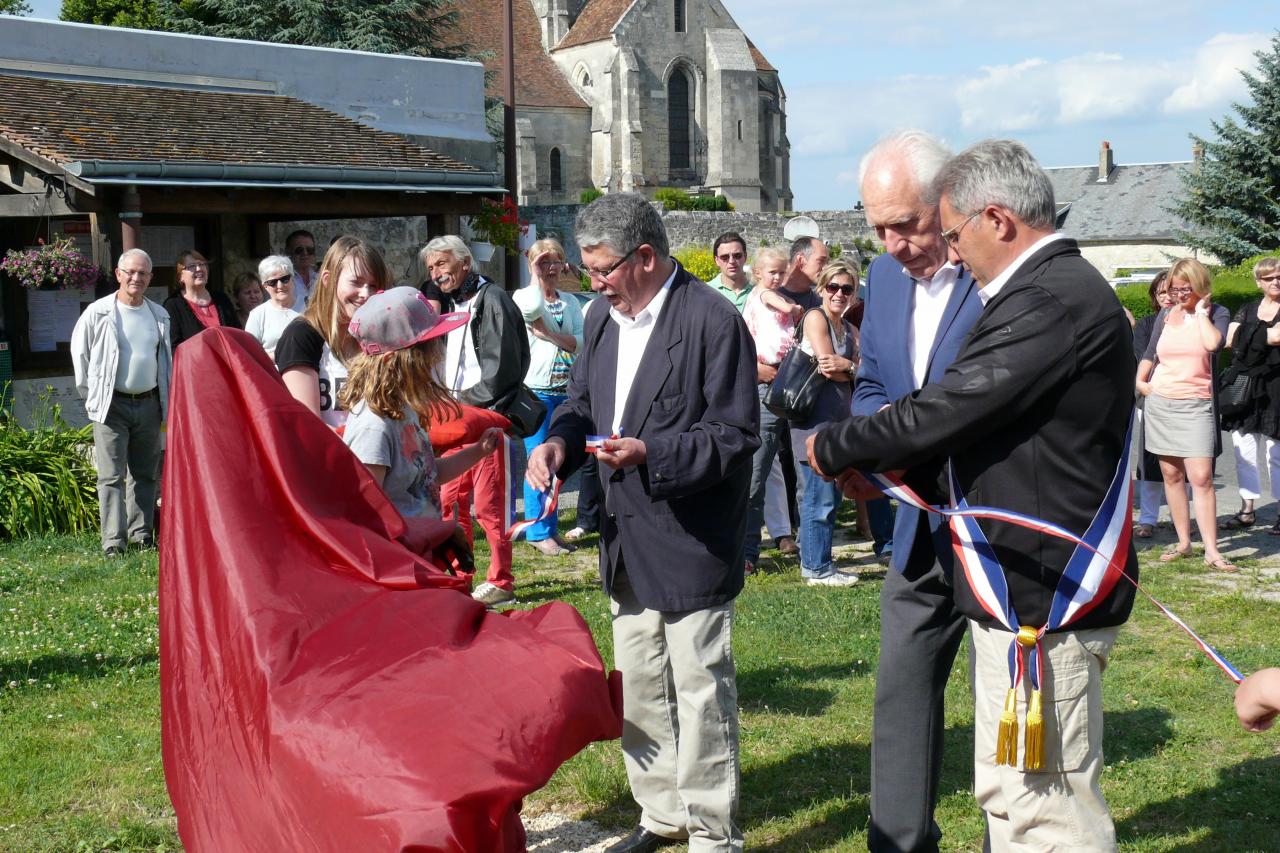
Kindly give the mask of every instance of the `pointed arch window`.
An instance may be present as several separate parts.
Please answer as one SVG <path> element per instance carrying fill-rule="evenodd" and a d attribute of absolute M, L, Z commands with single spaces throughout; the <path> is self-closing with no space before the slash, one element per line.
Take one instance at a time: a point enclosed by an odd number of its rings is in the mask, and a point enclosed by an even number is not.
<path fill-rule="evenodd" d="M 691 168 L 690 154 L 691 150 L 690 125 L 691 84 L 684 70 L 677 68 L 672 73 L 668 83 L 668 105 L 669 157 L 671 170 L 686 170 Z"/>

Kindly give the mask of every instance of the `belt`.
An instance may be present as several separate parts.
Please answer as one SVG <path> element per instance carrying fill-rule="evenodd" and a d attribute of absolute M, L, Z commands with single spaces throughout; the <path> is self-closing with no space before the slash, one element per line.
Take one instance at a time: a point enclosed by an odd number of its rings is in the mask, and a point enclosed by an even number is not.
<path fill-rule="evenodd" d="M 113 391 L 114 396 L 135 400 L 147 399 L 153 397 L 158 396 L 158 388 L 153 388 L 147 391 L 139 393 L 130 393 L 117 390 Z"/>

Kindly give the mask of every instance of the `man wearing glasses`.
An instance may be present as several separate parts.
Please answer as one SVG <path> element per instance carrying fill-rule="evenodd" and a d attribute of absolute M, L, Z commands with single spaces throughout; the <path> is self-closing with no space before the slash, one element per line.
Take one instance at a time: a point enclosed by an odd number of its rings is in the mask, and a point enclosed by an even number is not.
<path fill-rule="evenodd" d="M 687 838 L 691 851 L 740 851 L 744 840 L 736 821 L 739 784 L 737 694 L 731 639 L 734 599 L 743 587 L 745 515 L 751 456 L 759 442 L 754 348 L 744 322 L 732 306 L 669 257 L 667 236 L 657 210 L 638 193 L 610 193 L 580 211 L 575 226 L 585 271 L 609 308 L 588 313 L 582 351 L 574 366 L 567 401 L 557 410 L 545 442 L 531 452 L 526 479 L 536 488 L 549 488 L 552 478 L 565 479 L 585 461 L 590 436 L 613 436 L 594 446 L 605 498 L 599 562 L 603 586 L 611 601 L 615 662 L 623 678 L 624 760 L 633 796 L 641 808 L 639 827 L 609 851 L 650 851 Z"/>
<path fill-rule="evenodd" d="M 316 253 L 315 239 L 310 231 L 299 229 L 290 233 L 286 239 L 286 254 L 290 259 L 294 268 L 294 311 L 303 312 L 314 286 Z"/>
<path fill-rule="evenodd" d="M 751 285 L 746 274 L 746 255 L 747 249 L 745 239 L 737 232 L 727 232 L 717 237 L 713 244 L 713 256 L 720 273 L 707 283 L 732 302 L 741 315 L 751 290 Z"/>
<path fill-rule="evenodd" d="M 154 518 L 161 451 L 161 427 L 165 418 L 172 365 L 169 316 L 164 308 L 144 297 L 152 276 L 152 259 L 139 248 L 122 253 L 115 272 L 119 290 L 94 302 L 80 315 L 71 335 L 71 352 L 76 383 L 93 428 L 100 508 L 101 541 L 105 556 L 121 556 L 130 542 L 141 548 L 153 547 Z"/>

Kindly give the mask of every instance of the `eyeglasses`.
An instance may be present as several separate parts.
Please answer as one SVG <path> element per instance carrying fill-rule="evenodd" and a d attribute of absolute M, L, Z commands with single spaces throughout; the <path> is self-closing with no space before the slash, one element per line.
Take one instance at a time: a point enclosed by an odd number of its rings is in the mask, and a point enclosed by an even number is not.
<path fill-rule="evenodd" d="M 184 271 L 198 272 L 199 271 L 207 271 L 209 267 L 208 263 L 202 262 L 192 262 L 183 265 Z"/>
<path fill-rule="evenodd" d="M 958 241 L 961 230 L 971 221 L 984 211 L 980 210 L 971 214 L 955 227 L 942 232 L 941 236 L 949 246 L 955 246 Z"/>
<path fill-rule="evenodd" d="M 717 255 L 718 260 L 724 262 L 737 261 L 741 261 L 745 259 L 745 252 L 733 252 L 733 253 Z"/>
<path fill-rule="evenodd" d="M 536 265 L 537 269 L 553 272 L 558 271 L 566 267 L 565 263 L 558 261 L 539 261 Z"/>
<path fill-rule="evenodd" d="M 1280 273 L 1276 273 L 1271 275 L 1261 276 L 1257 278 L 1257 282 L 1280 282 Z"/>
<path fill-rule="evenodd" d="M 584 267 L 583 270 L 588 277 L 603 281 L 606 279 L 633 255 L 641 246 L 636 246 L 605 270 L 601 271 Z"/>
<path fill-rule="evenodd" d="M 297 246 L 292 249 L 290 253 L 295 256 L 315 256 L 316 251 L 314 246 Z"/>
<path fill-rule="evenodd" d="M 287 274 L 275 278 L 267 279 L 262 282 L 265 287 L 277 287 L 282 286 L 287 282 L 291 281 L 292 276 Z"/>
<path fill-rule="evenodd" d="M 825 287 L 826 293 L 834 295 L 839 293 L 849 297 L 855 292 L 856 288 L 854 285 L 845 285 L 827 284 Z"/>
<path fill-rule="evenodd" d="M 1192 287 L 1176 288 L 1171 287 L 1168 291 L 1169 294 L 1174 295 L 1184 295 L 1192 293 Z"/>
<path fill-rule="evenodd" d="M 119 271 L 127 278 L 131 278 L 135 277 L 140 278 L 150 278 L 153 272 L 149 269 L 132 269 L 119 268 Z"/>

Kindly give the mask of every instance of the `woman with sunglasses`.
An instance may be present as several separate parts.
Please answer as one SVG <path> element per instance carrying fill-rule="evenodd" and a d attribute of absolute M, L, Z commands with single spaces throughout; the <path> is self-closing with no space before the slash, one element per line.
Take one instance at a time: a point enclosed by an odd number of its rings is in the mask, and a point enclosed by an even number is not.
<path fill-rule="evenodd" d="M 566 268 L 564 248 L 555 239 L 540 239 L 528 249 L 529 266 L 533 282 L 528 286 L 541 289 L 542 315 L 526 324 L 530 345 L 530 365 L 523 382 L 546 405 L 546 414 L 537 432 L 523 439 L 526 455 L 543 442 L 556 408 L 566 400 L 570 369 L 583 340 L 583 313 L 576 298 L 557 289 Z M 547 556 L 560 556 L 575 549 L 557 533 L 557 513 L 553 514 L 527 529 L 526 538 L 530 545 Z M 539 503 L 537 492 L 526 482 L 524 489 L 525 518 L 534 517 Z"/>
<path fill-rule="evenodd" d="M 176 282 L 171 294 L 163 304 L 171 319 L 171 346 L 175 353 L 180 344 L 207 328 L 219 326 L 241 328 L 235 307 L 228 296 L 221 291 L 212 291 L 208 288 L 209 262 L 200 252 L 189 249 L 181 252 L 176 261 Z"/>
<path fill-rule="evenodd" d="M 858 331 L 842 316 L 855 300 L 858 284 L 858 270 L 847 261 L 838 259 L 828 263 L 818 275 L 815 286 L 822 301 L 821 307 L 807 311 L 801 321 L 802 337 L 798 345 L 802 351 L 815 357 L 825 380 L 809 420 L 791 422 L 792 448 L 803 478 L 799 545 L 802 577 L 809 586 L 848 586 L 857 582 L 858 576 L 837 571 L 832 563 L 832 544 L 837 512 L 842 496 L 839 488 L 813 472 L 807 462 L 806 443 L 809 436 L 827 424 L 849 418 L 853 376 L 857 367 Z"/>
<path fill-rule="evenodd" d="M 1223 388 L 1243 375 L 1250 377 L 1248 394 L 1242 406 L 1222 415 L 1222 429 L 1231 432 L 1242 508 L 1222 526 L 1228 529 L 1248 528 L 1255 523 L 1254 502 L 1261 494 L 1258 458 L 1258 449 L 1264 445 L 1273 497 L 1280 497 L 1280 257 L 1263 258 L 1254 268 L 1254 277 L 1263 297 L 1240 307 L 1228 328 L 1227 343 L 1233 350 L 1232 362 L 1222 380 Z M 1280 536 L 1280 516 L 1267 532 Z"/>
<path fill-rule="evenodd" d="M 1206 268 L 1197 260 L 1186 258 L 1176 261 L 1168 271 L 1169 289 L 1175 304 L 1159 313 L 1150 341 L 1136 372 L 1136 389 L 1145 399 L 1144 437 L 1146 450 L 1159 457 L 1167 501 L 1178 539 L 1159 559 L 1164 563 L 1191 556 L 1190 514 L 1184 485 L 1190 481 L 1198 529 L 1205 547 L 1204 563 L 1215 570 L 1232 572 L 1238 570 L 1218 552 L 1215 493 L 1213 483 L 1213 459 L 1220 451 L 1214 378 L 1216 354 L 1224 344 L 1230 312 L 1211 301 L 1212 280 Z"/>
<path fill-rule="evenodd" d="M 1160 507 L 1164 502 L 1164 491 L 1163 478 L 1157 457 L 1145 450 L 1142 438 L 1143 399 L 1139 396 L 1135 425 L 1139 438 L 1140 449 L 1136 487 L 1138 492 L 1139 516 L 1132 534 L 1138 538 L 1152 538 L 1158 520 Z M 1150 283 L 1148 294 L 1153 313 L 1138 319 L 1133 327 L 1134 349 L 1140 359 L 1149 344 L 1157 317 L 1162 310 L 1172 306 L 1175 302 L 1169 292 L 1168 271 L 1161 271 Z"/>
<path fill-rule="evenodd" d="M 244 329 L 257 340 L 268 354 L 274 358 L 276 347 L 284 330 L 301 313 L 295 310 L 294 272 L 291 261 L 283 255 L 274 255 L 264 258 L 259 265 L 259 274 L 270 298 L 251 312 Z"/>

